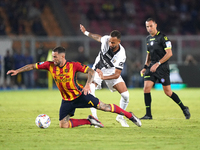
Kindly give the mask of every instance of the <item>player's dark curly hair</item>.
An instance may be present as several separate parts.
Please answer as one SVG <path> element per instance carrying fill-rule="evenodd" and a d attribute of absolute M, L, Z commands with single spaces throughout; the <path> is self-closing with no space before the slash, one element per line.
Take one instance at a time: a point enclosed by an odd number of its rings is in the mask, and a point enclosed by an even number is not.
<path fill-rule="evenodd" d="M 121 37 L 121 33 L 117 30 L 113 30 L 110 34 L 111 37 L 117 37 L 117 39 L 120 39 Z"/>
<path fill-rule="evenodd" d="M 65 48 L 58 46 L 60 47 L 55 47 L 53 50 L 53 52 L 64 53 L 66 52 Z"/>

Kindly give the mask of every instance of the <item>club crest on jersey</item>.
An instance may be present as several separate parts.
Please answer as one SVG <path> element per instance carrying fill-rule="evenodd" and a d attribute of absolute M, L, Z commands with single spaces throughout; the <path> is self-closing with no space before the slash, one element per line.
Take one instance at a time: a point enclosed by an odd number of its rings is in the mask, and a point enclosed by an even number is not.
<path fill-rule="evenodd" d="M 150 45 L 153 46 L 154 42 L 152 41 L 151 40 Z"/>
<path fill-rule="evenodd" d="M 65 69 L 66 74 L 68 71 L 68 69 Z"/>
<path fill-rule="evenodd" d="M 112 63 L 115 63 L 116 61 L 116 59 L 112 59 Z"/>

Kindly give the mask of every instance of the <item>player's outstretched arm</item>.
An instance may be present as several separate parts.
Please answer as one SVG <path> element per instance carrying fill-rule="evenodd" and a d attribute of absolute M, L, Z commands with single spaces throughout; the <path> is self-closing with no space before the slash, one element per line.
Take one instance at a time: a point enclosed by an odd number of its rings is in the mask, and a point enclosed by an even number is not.
<path fill-rule="evenodd" d="M 87 31 L 86 31 L 85 27 L 81 24 L 80 25 L 80 29 L 83 33 L 84 34 L 89 37 L 99 42 L 101 42 L 101 37 L 103 36 L 96 34 L 91 33 Z"/>
<path fill-rule="evenodd" d="M 29 71 L 35 69 L 36 69 L 36 64 L 27 64 L 29 65 L 25 65 L 25 66 L 20 68 L 16 70 L 10 70 L 6 73 L 8 74 L 6 75 L 11 74 L 11 76 L 17 75 L 18 73 L 23 72 Z"/>

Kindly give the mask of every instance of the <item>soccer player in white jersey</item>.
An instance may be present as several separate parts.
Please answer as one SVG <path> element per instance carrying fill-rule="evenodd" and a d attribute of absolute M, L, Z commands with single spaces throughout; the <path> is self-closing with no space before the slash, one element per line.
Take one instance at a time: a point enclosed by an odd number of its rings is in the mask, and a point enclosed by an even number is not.
<path fill-rule="evenodd" d="M 80 30 L 87 36 L 99 42 L 101 42 L 101 49 L 94 63 L 92 69 L 96 70 L 94 80 L 92 84 L 90 84 L 91 94 L 95 96 L 95 89 L 101 89 L 101 84 L 103 80 L 104 80 L 109 89 L 113 92 L 117 90 L 120 94 L 121 96 L 120 103 L 120 107 L 125 110 L 127 108 L 129 101 L 129 93 L 128 91 L 125 83 L 121 76 L 121 72 L 126 59 L 125 49 L 124 48 L 120 43 L 121 34 L 119 31 L 115 30 L 110 33 L 110 35 L 101 36 L 101 35 L 91 33 L 87 31 L 86 30 L 84 26 L 80 24 Z M 121 114 L 116 117 L 116 121 L 118 121 L 124 127 L 129 127 L 129 126 L 126 121 Z M 90 108 L 93 116 L 98 119 L 96 109 L 94 108 Z"/>

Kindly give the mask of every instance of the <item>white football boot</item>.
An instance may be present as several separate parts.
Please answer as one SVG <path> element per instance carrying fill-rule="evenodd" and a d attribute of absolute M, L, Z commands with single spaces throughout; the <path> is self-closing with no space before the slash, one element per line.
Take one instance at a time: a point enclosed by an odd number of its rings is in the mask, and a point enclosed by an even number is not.
<path fill-rule="evenodd" d="M 122 127 L 129 127 L 129 126 L 126 121 L 123 117 L 124 116 L 119 115 L 116 117 L 116 121 L 120 123 Z"/>

